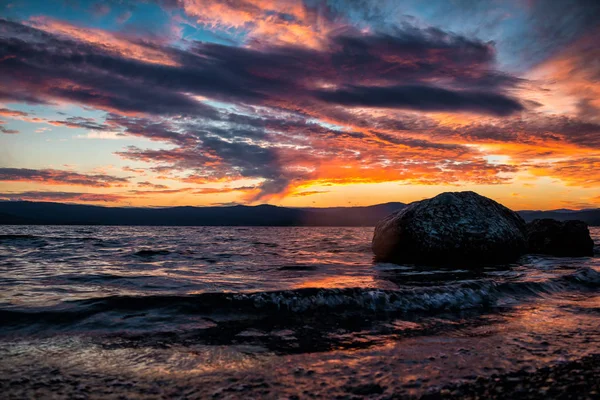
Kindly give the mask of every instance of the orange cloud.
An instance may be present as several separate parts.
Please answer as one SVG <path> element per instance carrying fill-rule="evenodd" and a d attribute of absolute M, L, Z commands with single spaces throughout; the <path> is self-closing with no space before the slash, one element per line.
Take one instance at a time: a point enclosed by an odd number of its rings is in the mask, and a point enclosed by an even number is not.
<path fill-rule="evenodd" d="M 570 159 L 541 164 L 530 167 L 529 172 L 534 175 L 540 177 L 546 176 L 558 178 L 564 182 L 569 186 L 576 186 L 586 188 L 600 187 L 600 157 L 587 158 Z"/>
<path fill-rule="evenodd" d="M 28 116 L 28 113 L 20 111 L 8 109 L 6 108 L 0 108 L 0 116 L 8 117 L 12 118 L 13 117 L 24 117 Z"/>
<path fill-rule="evenodd" d="M 51 202 L 55 201 L 66 202 L 90 202 L 94 203 L 109 202 L 111 203 L 123 201 L 127 198 L 123 196 L 115 194 L 91 193 L 64 192 L 27 191 L 29 192 L 0 193 L 0 199 L 7 200 L 25 200 Z"/>
<path fill-rule="evenodd" d="M 597 63 L 600 58 L 600 49 L 598 45 L 598 37 L 600 33 L 600 28 L 569 45 L 565 50 L 538 66 L 528 74 L 532 78 L 537 80 L 552 91 L 541 97 L 541 101 L 547 105 L 556 112 L 570 112 L 592 121 L 600 122 L 600 81 L 598 77 Z"/>
<path fill-rule="evenodd" d="M 29 113 L 5 108 L 0 108 L 0 116 L 7 117 L 7 118 L 16 119 L 28 122 L 38 123 L 47 122 L 44 119 L 36 117 L 32 117 Z"/>
<path fill-rule="evenodd" d="M 290 196 L 295 197 L 303 197 L 315 195 L 318 194 L 327 193 L 330 191 L 311 190 L 309 191 L 296 192 L 290 195 Z"/>
<path fill-rule="evenodd" d="M 137 168 L 133 168 L 129 166 L 125 166 L 121 168 L 123 171 L 133 173 L 144 176 L 145 174 L 146 176 L 146 171 L 145 169 Z"/>
<path fill-rule="evenodd" d="M 15 168 L 0 168 L 0 181 L 11 182 L 27 182 L 40 183 L 48 185 L 72 185 L 94 187 L 100 188 L 117 187 L 125 186 L 129 181 L 127 178 L 117 177 L 104 174 L 84 174 L 71 171 L 58 170 L 54 169 L 37 169 Z"/>
<path fill-rule="evenodd" d="M 255 45 L 261 43 L 289 43 L 294 44 L 301 43 L 306 46 L 313 47 L 318 47 L 322 39 L 331 27 L 328 26 L 301 2 L 290 0 L 234 0 L 225 2 L 214 0 L 183 0 L 183 6 L 186 13 L 196 18 L 198 23 L 210 28 L 226 29 L 231 28 L 247 31 L 249 36 L 257 41 Z"/>
<path fill-rule="evenodd" d="M 136 196 L 158 195 L 173 194 L 185 192 L 189 192 L 192 188 L 184 188 L 180 189 L 175 189 L 153 190 L 132 190 L 128 191 L 128 193 Z M 163 185 L 159 185 L 157 186 L 161 186 Z"/>
<path fill-rule="evenodd" d="M 168 186 L 160 184 L 154 184 L 148 181 L 142 181 L 144 182 L 139 182 L 138 181 L 137 186 L 143 188 L 161 189 L 168 189 Z"/>
<path fill-rule="evenodd" d="M 125 58 L 129 58 L 149 63 L 174 66 L 179 64 L 167 54 L 159 49 L 146 39 L 142 40 L 116 33 L 109 32 L 104 30 L 86 27 L 86 28 L 81 27 L 65 22 L 46 17 L 35 17 L 30 20 L 30 25 L 38 29 L 97 47 L 99 49 Z"/>
<path fill-rule="evenodd" d="M 234 188 L 226 187 L 218 188 L 212 187 L 202 188 L 194 191 L 193 194 L 219 194 L 235 192 L 251 192 L 257 189 L 255 186 L 245 186 L 241 187 L 232 187 Z"/>

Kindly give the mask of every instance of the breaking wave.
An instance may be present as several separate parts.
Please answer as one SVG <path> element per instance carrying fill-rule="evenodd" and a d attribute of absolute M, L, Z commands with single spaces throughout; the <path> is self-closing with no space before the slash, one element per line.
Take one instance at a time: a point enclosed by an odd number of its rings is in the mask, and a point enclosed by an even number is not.
<path fill-rule="evenodd" d="M 208 293 L 179 296 L 154 295 L 144 296 L 112 296 L 93 299 L 65 302 L 50 308 L 0 310 L 0 317 L 6 325 L 19 325 L 37 323 L 63 324 L 76 322 L 103 313 L 125 317 L 133 313 L 138 314 L 192 315 L 241 314 L 292 313 L 296 315 L 339 313 L 362 314 L 385 313 L 431 313 L 508 305 L 535 297 L 542 297 L 566 291 L 584 291 L 600 287 L 600 273 L 590 268 L 581 268 L 573 273 L 544 281 L 532 282 L 516 282 L 473 281 L 434 287 L 421 287 L 392 290 L 357 288 L 335 289 L 319 289 L 315 288 L 247 293 Z"/>

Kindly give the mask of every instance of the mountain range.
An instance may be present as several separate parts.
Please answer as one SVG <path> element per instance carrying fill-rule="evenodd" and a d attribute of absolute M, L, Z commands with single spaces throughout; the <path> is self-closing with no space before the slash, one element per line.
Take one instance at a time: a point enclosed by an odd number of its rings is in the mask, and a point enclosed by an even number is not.
<path fill-rule="evenodd" d="M 404 208 L 406 204 L 398 202 L 359 207 L 301 208 L 280 207 L 269 205 L 247 206 L 240 205 L 230 206 L 198 207 L 189 206 L 162 208 L 107 207 L 87 205 L 22 201 L 0 201 L 0 224 L 65 225 L 151 225 L 170 226 L 373 226 L 381 219 L 392 212 Z M 520 215 L 527 221 L 539 218 L 551 218 L 561 220 L 580 219 L 593 226 L 600 226 L 600 209 L 576 210 L 561 210 L 547 211 L 519 211 Z"/>

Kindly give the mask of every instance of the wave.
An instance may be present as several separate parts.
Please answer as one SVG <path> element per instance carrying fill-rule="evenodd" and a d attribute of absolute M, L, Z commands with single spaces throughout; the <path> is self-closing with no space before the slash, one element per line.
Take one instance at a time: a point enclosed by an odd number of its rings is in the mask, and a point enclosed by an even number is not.
<path fill-rule="evenodd" d="M 142 249 L 144 250 L 137 251 L 134 255 L 138 256 L 139 257 L 152 257 L 158 255 L 166 255 L 170 254 L 170 251 L 162 249 L 157 250 L 147 249 Z"/>
<path fill-rule="evenodd" d="M 25 234 L 0 234 L 0 242 L 5 241 L 28 241 L 32 240 L 39 241 L 43 240 L 58 241 L 66 242 L 67 241 L 96 241 L 100 242 L 104 239 L 93 237 L 74 237 L 48 236 L 44 236 Z"/>
<path fill-rule="evenodd" d="M 206 316 L 220 314 L 290 314 L 294 315 L 344 313 L 356 314 L 391 313 L 430 313 L 502 306 L 534 297 L 541 297 L 561 292 L 600 288 L 600 273 L 590 268 L 582 268 L 571 274 L 550 280 L 535 282 L 510 282 L 476 281 L 428 288 L 420 287 L 392 290 L 355 288 L 337 289 L 321 289 L 313 288 L 265 292 L 243 293 L 208 293 L 189 295 L 114 296 L 92 299 L 65 302 L 50 308 L 26 309 L 0 309 L 0 319 L 7 324 L 54 323 L 72 323 L 100 313 L 126 316 L 133 313 L 158 312 L 174 316 L 194 314 Z"/>
<path fill-rule="evenodd" d="M 25 234 L 4 234 L 0 235 L 0 241 L 21 240 L 42 239 L 42 237 L 33 235 Z"/>

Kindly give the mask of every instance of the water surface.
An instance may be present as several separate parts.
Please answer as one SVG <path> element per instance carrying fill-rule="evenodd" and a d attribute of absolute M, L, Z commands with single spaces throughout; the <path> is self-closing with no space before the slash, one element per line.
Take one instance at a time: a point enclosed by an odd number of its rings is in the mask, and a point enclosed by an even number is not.
<path fill-rule="evenodd" d="M 93 388 L 98 377 L 118 377 L 137 382 L 132 392 L 166 375 L 179 386 L 195 388 L 195 395 L 223 397 L 243 381 L 241 397 L 310 394 L 327 398 L 352 393 L 351 387 L 340 382 L 376 383 L 385 389 L 372 395 L 415 394 L 452 382 L 514 370 L 532 368 L 572 359 L 597 351 L 600 335 L 600 257 L 563 258 L 529 255 L 514 264 L 474 269 L 427 268 L 373 262 L 370 244 L 373 228 L 207 227 L 0 226 L 0 374 L 6 376 L 41 373 L 46 369 L 82 375 Z M 591 228 L 596 245 L 600 239 L 600 228 Z M 265 383 L 256 387 L 246 383 L 253 378 Z"/>

